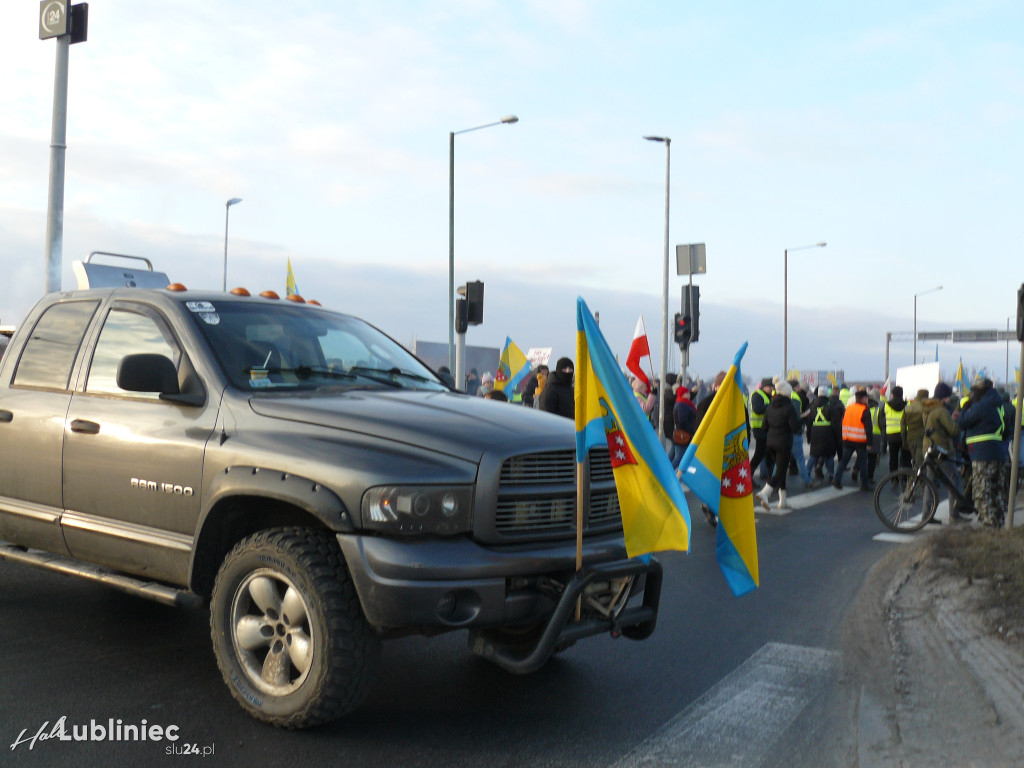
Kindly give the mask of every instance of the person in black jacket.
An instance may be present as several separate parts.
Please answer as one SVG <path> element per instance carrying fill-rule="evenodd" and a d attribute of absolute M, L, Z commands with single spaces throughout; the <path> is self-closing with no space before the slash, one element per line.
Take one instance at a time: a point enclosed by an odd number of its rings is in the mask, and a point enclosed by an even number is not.
<path fill-rule="evenodd" d="M 841 444 L 841 424 L 844 410 L 838 402 L 833 403 L 828 396 L 828 389 L 821 385 L 817 390 L 817 396 L 810 406 L 810 412 L 806 420 L 810 443 L 809 455 L 813 461 L 813 473 L 815 477 L 822 478 L 827 474 L 827 482 L 832 483 L 834 474 L 837 449 Z"/>
<path fill-rule="evenodd" d="M 564 357 L 558 360 L 555 371 L 551 373 L 540 396 L 539 405 L 542 410 L 572 419 L 575 419 L 574 390 L 573 380 L 574 372 L 574 363 L 570 358 Z"/>
<path fill-rule="evenodd" d="M 800 423 L 791 399 L 792 389 L 788 382 L 780 381 L 776 388 L 776 392 L 766 410 L 765 421 L 767 428 L 766 446 L 768 456 L 774 464 L 774 475 L 757 495 L 766 512 L 770 509 L 769 502 L 776 489 L 779 491 L 779 509 L 788 509 L 786 488 L 787 472 L 793 445 L 793 437 L 800 433 Z"/>
<path fill-rule="evenodd" d="M 666 380 L 667 386 L 662 396 L 661 408 L 662 434 L 667 440 L 671 442 L 674 430 L 674 425 L 673 408 L 676 401 L 676 384 L 678 377 L 676 373 L 670 372 L 666 374 Z"/>
<path fill-rule="evenodd" d="M 674 428 L 684 430 L 690 434 L 691 439 L 697 428 L 696 409 L 689 397 L 689 388 L 679 384 L 676 388 L 676 400 L 672 407 Z M 688 445 L 677 444 L 673 442 L 673 446 L 670 455 L 670 461 L 674 469 L 678 467 L 680 462 L 684 455 Z"/>

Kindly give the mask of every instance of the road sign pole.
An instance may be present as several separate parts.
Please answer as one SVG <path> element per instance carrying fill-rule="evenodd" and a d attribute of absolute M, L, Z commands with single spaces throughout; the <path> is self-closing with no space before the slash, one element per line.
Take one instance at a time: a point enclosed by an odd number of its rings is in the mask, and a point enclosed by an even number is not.
<path fill-rule="evenodd" d="M 68 80 L 70 35 L 63 35 L 56 38 L 56 56 L 50 154 L 50 165 L 46 239 L 46 278 L 45 289 L 47 293 L 57 291 L 61 289 L 64 191 Z"/>
<path fill-rule="evenodd" d="M 1006 527 L 1012 530 L 1014 523 L 1014 509 L 1016 501 L 1016 494 L 1017 480 L 1020 470 L 1019 462 L 1021 439 L 1021 410 L 1024 405 L 1024 342 L 1020 342 L 1019 376 L 1017 384 L 1013 439 L 1011 445 L 1010 465 L 1011 469 L 1008 499 L 1008 507 L 1006 515 Z"/>

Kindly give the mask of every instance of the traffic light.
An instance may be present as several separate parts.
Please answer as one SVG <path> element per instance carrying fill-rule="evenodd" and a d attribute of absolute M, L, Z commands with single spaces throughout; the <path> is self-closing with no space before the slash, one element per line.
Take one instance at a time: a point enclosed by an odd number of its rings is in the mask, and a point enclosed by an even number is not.
<path fill-rule="evenodd" d="M 696 343 L 699 339 L 699 316 L 700 318 L 699 303 L 700 295 L 699 286 L 695 285 L 692 285 L 683 287 L 683 310 L 682 314 L 691 317 L 691 328 L 690 343 Z"/>
<path fill-rule="evenodd" d="M 464 325 L 478 325 L 483 323 L 484 283 L 480 281 L 474 281 L 459 287 L 456 292 L 464 298 L 465 310 L 457 310 L 457 324 L 460 318 L 459 312 L 463 312 Z M 461 332 L 465 332 L 464 328 Z"/>
<path fill-rule="evenodd" d="M 692 328 L 691 321 L 691 316 L 677 313 L 674 318 L 674 339 L 681 349 L 687 349 L 691 341 Z"/>

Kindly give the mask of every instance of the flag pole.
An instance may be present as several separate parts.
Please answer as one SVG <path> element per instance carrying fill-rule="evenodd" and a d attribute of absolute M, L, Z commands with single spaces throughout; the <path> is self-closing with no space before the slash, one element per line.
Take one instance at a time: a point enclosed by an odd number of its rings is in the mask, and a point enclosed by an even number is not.
<path fill-rule="evenodd" d="M 576 525 L 576 571 L 579 572 L 582 568 L 583 533 L 584 521 L 584 507 L 583 502 L 587 495 L 587 487 L 583 462 L 577 461 Z M 577 600 L 575 612 L 575 621 L 579 622 L 581 618 L 582 594 Z"/>

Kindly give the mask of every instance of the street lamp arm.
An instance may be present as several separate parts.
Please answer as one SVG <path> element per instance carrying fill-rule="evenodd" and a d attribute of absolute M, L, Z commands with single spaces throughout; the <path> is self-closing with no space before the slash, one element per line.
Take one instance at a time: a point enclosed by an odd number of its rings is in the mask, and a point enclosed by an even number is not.
<path fill-rule="evenodd" d="M 513 124 L 518 122 L 519 118 L 513 114 L 502 118 L 498 121 L 474 127 L 452 132 L 452 135 L 457 135 L 482 129 L 504 124 Z"/>
<path fill-rule="evenodd" d="M 823 241 L 814 244 L 796 247 L 785 249 L 787 251 L 796 251 L 809 249 L 821 247 L 826 247 L 827 243 Z"/>

